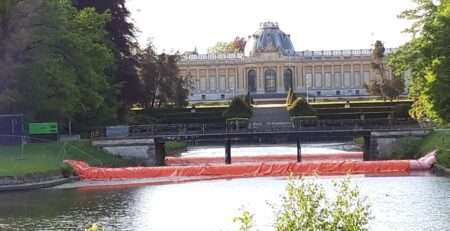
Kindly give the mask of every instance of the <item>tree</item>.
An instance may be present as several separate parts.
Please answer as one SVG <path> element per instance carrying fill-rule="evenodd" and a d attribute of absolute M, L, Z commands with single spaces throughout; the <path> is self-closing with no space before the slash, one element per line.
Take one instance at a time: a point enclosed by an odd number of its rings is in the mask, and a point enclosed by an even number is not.
<path fill-rule="evenodd" d="M 89 115 L 97 115 L 89 118 L 91 123 L 112 119 L 111 113 L 104 113 L 114 107 L 114 102 L 107 99 L 113 94 L 114 90 L 107 81 L 110 77 L 105 73 L 112 66 L 114 61 L 112 52 L 106 44 L 106 33 L 103 27 L 109 19 L 109 14 L 98 14 L 92 9 L 86 9 L 78 12 L 71 6 L 70 1 L 43 1 L 39 9 L 38 17 L 34 18 L 36 25 L 44 25 L 33 29 L 31 46 L 27 48 L 25 61 L 17 75 L 18 104 L 19 110 L 26 113 L 27 117 L 33 120 L 55 120 L 63 123 L 68 122 L 69 126 L 76 117 L 84 121 L 77 121 L 81 123 L 89 122 L 82 119 Z"/>
<path fill-rule="evenodd" d="M 409 93 L 414 102 L 410 113 L 412 117 L 419 120 L 426 119 L 430 119 L 437 124 L 447 123 L 450 122 L 450 45 L 450 0 L 432 1 L 434 0 L 416 0 L 417 5 L 415 9 L 406 10 L 398 17 L 413 21 L 412 26 L 405 31 L 413 34 L 413 39 L 401 47 L 389 57 L 389 64 L 393 69 L 394 75 L 399 76 L 408 73 L 410 78 L 409 89 Z"/>
<path fill-rule="evenodd" d="M 187 99 L 189 92 L 189 80 L 188 76 L 179 76 L 179 70 L 177 64 L 179 58 L 179 54 L 168 55 L 164 53 L 157 55 L 151 42 L 139 55 L 140 78 L 143 84 L 144 94 L 142 101 L 145 108 L 151 108 L 171 105 L 175 105 L 175 107 L 183 107 L 187 105 Z"/>
<path fill-rule="evenodd" d="M 138 46 L 135 40 L 135 26 L 128 20 L 130 13 L 125 5 L 125 0 L 73 0 L 73 5 L 80 9 L 92 7 L 99 13 L 109 12 L 111 15 L 111 20 L 105 25 L 105 29 L 107 30 L 110 42 L 114 50 L 114 54 L 116 61 L 116 65 L 114 69 L 110 70 L 113 74 L 114 78 L 114 84 L 119 86 L 120 92 L 118 99 L 121 104 L 120 110 L 118 111 L 120 120 L 124 122 L 129 107 L 140 100 L 141 100 L 143 95 L 141 82 L 139 80 L 137 70 L 138 61 L 135 55 Z"/>
<path fill-rule="evenodd" d="M 364 86 L 368 93 L 371 95 L 383 97 L 384 101 L 387 98 L 391 100 L 391 101 L 399 96 L 403 93 L 405 87 L 404 82 L 402 79 L 398 78 L 394 78 L 392 79 L 373 80 L 368 83 L 369 84 L 364 84 Z"/>
<path fill-rule="evenodd" d="M 43 0 L 2 0 L 0 3 L 0 112 L 17 112 L 17 101 L 18 97 L 17 86 L 17 73 L 20 67 L 24 64 L 27 51 L 28 51 L 31 45 L 33 36 L 31 35 L 36 29 L 45 25 L 38 25 L 34 23 L 36 18 L 39 14 Z"/>
<path fill-rule="evenodd" d="M 245 49 L 246 42 L 245 38 L 241 37 L 234 37 L 236 38 L 232 41 L 228 42 L 218 42 L 213 46 L 209 48 L 208 49 L 208 53 L 222 54 L 229 53 L 240 53 L 244 52 L 244 47 Z"/>
<path fill-rule="evenodd" d="M 371 65 L 374 70 L 379 74 L 382 80 L 386 79 L 385 78 L 385 73 L 386 71 L 384 67 L 384 56 L 385 51 L 384 44 L 379 40 L 377 40 L 374 45 L 374 48 L 372 52 L 372 60 Z"/>

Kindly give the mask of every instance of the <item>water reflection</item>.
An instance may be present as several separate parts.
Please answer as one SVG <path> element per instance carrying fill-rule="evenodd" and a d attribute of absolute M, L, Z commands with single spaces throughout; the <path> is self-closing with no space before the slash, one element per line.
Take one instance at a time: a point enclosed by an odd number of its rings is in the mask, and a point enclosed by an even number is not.
<path fill-rule="evenodd" d="M 99 189 L 43 190 L 27 192 L 0 193 L 0 230 L 41 230 L 82 229 L 86 224 L 95 223 L 105 224 L 109 230 L 238 230 L 233 227 L 232 218 L 239 214 L 239 208 L 245 207 L 256 214 L 255 217 L 259 230 L 272 230 L 273 210 L 268 202 L 277 203 L 286 185 L 286 178 L 256 178 L 250 179 L 221 180 L 157 186 L 144 186 L 122 189 Z M 433 231 L 450 230 L 450 178 L 417 176 L 411 177 L 357 177 L 352 177 L 352 183 L 358 185 L 363 195 L 368 196 L 375 219 L 371 221 L 371 230 L 429 230 Z M 325 186 L 328 191 L 332 189 L 331 183 L 334 178 L 329 177 L 309 180 L 316 180 Z"/>

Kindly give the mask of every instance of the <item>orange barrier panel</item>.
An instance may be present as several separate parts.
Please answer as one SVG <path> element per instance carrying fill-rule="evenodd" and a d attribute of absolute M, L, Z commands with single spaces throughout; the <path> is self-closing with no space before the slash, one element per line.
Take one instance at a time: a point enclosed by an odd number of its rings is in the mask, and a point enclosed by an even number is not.
<path fill-rule="evenodd" d="M 225 165 L 197 166 L 178 166 L 156 167 L 137 167 L 115 168 L 106 168 L 92 167 L 81 161 L 68 160 L 66 163 L 70 164 L 81 179 L 121 179 L 144 178 L 158 177 L 181 176 L 209 176 L 232 177 L 280 176 L 286 176 L 291 174 L 298 175 L 310 175 L 314 174 L 325 175 L 350 174 L 409 174 L 411 169 L 409 160 L 375 161 L 345 161 L 298 163 L 294 162 L 252 163 Z"/>
<path fill-rule="evenodd" d="M 302 161 L 308 162 L 311 161 L 328 161 L 357 160 L 362 160 L 363 156 L 363 152 L 347 152 L 345 153 L 321 154 L 320 153 L 314 154 L 302 154 Z M 167 165 L 195 165 L 217 163 L 224 163 L 225 157 L 209 157 L 187 156 L 180 157 L 166 157 L 165 161 Z M 295 162 L 297 157 L 293 154 L 279 154 L 275 155 L 269 155 L 247 156 L 238 156 L 232 157 L 232 163 L 243 162 L 266 162 L 287 161 Z"/>

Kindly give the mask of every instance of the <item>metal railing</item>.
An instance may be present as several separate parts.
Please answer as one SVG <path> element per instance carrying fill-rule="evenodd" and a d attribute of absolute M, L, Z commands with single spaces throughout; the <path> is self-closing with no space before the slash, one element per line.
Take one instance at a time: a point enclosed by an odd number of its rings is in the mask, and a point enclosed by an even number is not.
<path fill-rule="evenodd" d="M 227 126 L 227 123 L 190 123 L 168 124 L 158 124 L 132 125 L 128 126 L 128 137 L 158 136 L 188 136 L 214 134 L 241 133 L 274 132 L 307 131 L 345 130 L 362 129 L 394 129 L 410 129 L 419 128 L 418 123 L 411 119 L 395 119 L 381 118 L 379 119 L 342 119 L 338 120 L 334 119 L 309 119 L 290 122 L 254 122 L 242 123 L 237 126 L 233 124 Z M 91 138 L 107 137 L 106 127 L 93 129 L 90 134 Z"/>

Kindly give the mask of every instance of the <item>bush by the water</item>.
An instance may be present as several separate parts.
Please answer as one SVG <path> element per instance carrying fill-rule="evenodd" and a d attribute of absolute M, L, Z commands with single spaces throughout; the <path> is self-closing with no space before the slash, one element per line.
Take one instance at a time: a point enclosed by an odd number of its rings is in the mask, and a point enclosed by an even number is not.
<path fill-rule="evenodd" d="M 251 106 L 247 103 L 243 97 L 238 96 L 233 98 L 227 110 L 223 113 L 223 117 L 227 119 L 232 118 L 249 118 L 251 117 L 253 112 Z"/>
<path fill-rule="evenodd" d="M 301 98 L 296 98 L 293 102 L 293 103 L 287 106 L 287 110 L 288 110 L 290 116 L 311 116 L 315 115 L 315 111 L 309 104 L 305 99 Z"/>
<path fill-rule="evenodd" d="M 297 181 L 289 180 L 285 194 L 282 198 L 281 208 L 277 209 L 274 225 L 275 231 L 296 231 L 300 230 L 313 231 L 363 231 L 368 230 L 368 224 L 370 217 L 370 211 L 367 202 L 361 197 L 357 188 L 351 188 L 349 178 L 339 183 L 334 183 L 334 188 L 337 194 L 333 200 L 328 199 L 324 187 L 314 182 L 309 183 L 302 180 Z M 245 210 L 239 217 L 233 220 L 240 225 L 240 231 L 248 231 L 252 230 L 253 224 L 253 215 Z"/>

